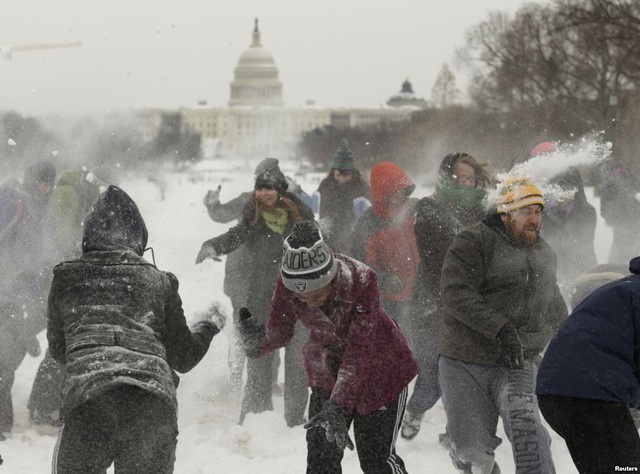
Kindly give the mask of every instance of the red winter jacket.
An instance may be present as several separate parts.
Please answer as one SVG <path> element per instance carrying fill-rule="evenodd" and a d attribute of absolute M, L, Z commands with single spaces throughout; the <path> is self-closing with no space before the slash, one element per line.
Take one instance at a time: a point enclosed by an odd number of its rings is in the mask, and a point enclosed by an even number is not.
<path fill-rule="evenodd" d="M 366 415 L 395 400 L 401 392 L 419 372 L 419 367 L 405 339 L 397 325 L 380 307 L 376 273 L 372 269 L 360 262 L 344 255 L 336 254 L 337 270 L 329 300 L 333 305 L 330 317 L 319 308 L 312 308 L 299 301 L 292 292 L 285 287 L 279 277 L 266 330 L 266 337 L 262 350 L 264 354 L 285 346 L 293 335 L 296 321 L 300 320 L 310 331 L 309 338 L 302 349 L 310 387 L 323 389 L 331 393 L 330 399 L 350 412 Z"/>
<path fill-rule="evenodd" d="M 378 273 L 381 295 L 384 301 L 406 302 L 411 300 L 419 268 L 420 258 L 414 230 L 417 199 L 408 197 L 415 187 L 408 175 L 394 163 L 384 162 L 376 165 L 371 171 L 371 191 L 373 205 L 357 222 L 352 235 L 353 246 L 352 255 L 368 264 Z M 389 205 L 389 197 L 401 190 L 408 196 L 403 202 L 395 206 Z M 390 276 L 403 283 L 401 287 L 392 287 L 388 284 Z"/>

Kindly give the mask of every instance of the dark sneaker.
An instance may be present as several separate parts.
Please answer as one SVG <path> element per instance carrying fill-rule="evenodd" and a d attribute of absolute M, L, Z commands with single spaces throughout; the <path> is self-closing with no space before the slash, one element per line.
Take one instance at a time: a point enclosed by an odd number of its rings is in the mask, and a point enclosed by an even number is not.
<path fill-rule="evenodd" d="M 419 432 L 421 428 L 421 425 L 424 414 L 416 415 L 407 410 L 403 419 L 401 431 L 401 437 L 407 440 L 412 440 Z"/>
<path fill-rule="evenodd" d="M 472 468 L 472 464 L 469 462 L 462 461 L 453 450 L 449 450 L 449 454 L 453 464 L 460 474 L 473 474 Z M 501 474 L 501 471 L 497 462 L 495 462 L 491 474 Z"/>
<path fill-rule="evenodd" d="M 458 471 L 459 473 L 464 474 L 472 474 L 472 464 L 469 462 L 465 462 L 460 459 L 454 452 L 450 450 L 449 453 L 451 459 L 454 466 Z"/>

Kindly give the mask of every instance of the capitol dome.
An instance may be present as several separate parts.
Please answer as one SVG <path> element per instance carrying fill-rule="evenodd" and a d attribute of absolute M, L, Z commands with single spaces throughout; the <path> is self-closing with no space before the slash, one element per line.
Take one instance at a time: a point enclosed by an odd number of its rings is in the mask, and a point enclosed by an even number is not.
<path fill-rule="evenodd" d="M 278 71 L 272 54 L 261 45 L 258 23 L 256 18 L 251 47 L 240 55 L 237 67 L 234 72 L 234 79 L 231 84 L 231 93 L 229 107 L 240 106 L 283 106 L 282 91 L 282 84 L 278 79 Z"/>

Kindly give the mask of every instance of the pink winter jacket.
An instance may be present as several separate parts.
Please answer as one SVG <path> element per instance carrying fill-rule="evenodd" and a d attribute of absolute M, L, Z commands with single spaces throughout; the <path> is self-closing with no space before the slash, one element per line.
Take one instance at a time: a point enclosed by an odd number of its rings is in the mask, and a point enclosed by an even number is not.
<path fill-rule="evenodd" d="M 280 276 L 274 293 L 262 355 L 286 345 L 292 337 L 297 319 L 310 330 L 310 335 L 302 350 L 310 388 L 322 388 L 331 393 L 330 399 L 350 412 L 366 415 L 395 400 L 401 392 L 419 372 L 418 364 L 398 326 L 380 307 L 376 273 L 365 264 L 344 255 L 336 254 L 337 270 L 329 300 L 334 304 L 330 318 L 319 308 L 311 308 L 297 299 L 294 293 L 284 286 Z"/>

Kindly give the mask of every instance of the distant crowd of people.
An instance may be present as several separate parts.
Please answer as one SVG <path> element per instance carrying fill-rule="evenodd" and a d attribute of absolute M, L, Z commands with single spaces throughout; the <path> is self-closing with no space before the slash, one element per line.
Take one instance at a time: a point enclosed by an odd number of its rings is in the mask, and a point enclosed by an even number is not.
<path fill-rule="evenodd" d="M 359 169 L 346 139 L 333 154 L 330 171 L 310 195 L 282 171 L 278 158 L 261 160 L 246 191 L 222 204 L 220 186 L 202 199 L 211 220 L 231 227 L 202 244 L 194 263 L 225 259 L 224 293 L 233 310 L 228 362 L 231 397 L 242 397 L 238 421 L 242 425 L 248 415 L 273 410 L 273 396 L 283 390 L 285 424 L 306 428 L 308 474 L 340 473 L 344 449 L 356 449 L 363 473 L 407 473 L 396 446 L 398 434 L 410 441 L 420 433 L 427 412 L 440 400 L 447 418 L 437 441 L 447 449 L 454 467 L 461 473 L 500 474 L 494 453 L 502 441 L 496 432 L 500 419 L 512 448 L 515 472 L 555 473 L 550 436 L 541 416 L 564 440 L 579 473 L 601 473 L 640 467 L 640 439 L 636 425 L 640 403 L 640 255 L 636 226 L 640 224 L 640 207 L 630 175 L 621 165 L 608 161 L 597 189 L 601 215 L 614 230 L 609 263 L 598 265 L 594 243 L 598 213 L 587 199 L 581 170 L 572 166 L 542 182 L 513 170 L 498 182 L 486 163 L 465 152 L 450 152 L 440 161 L 432 195 L 415 197 L 416 185 L 409 172 L 393 162 L 376 163 L 367 175 Z M 173 473 L 177 440 L 177 372 L 185 373 L 198 364 L 227 320 L 216 293 L 196 324 L 188 328 L 175 276 L 144 258 L 149 235 L 136 203 L 119 185 L 117 169 L 105 165 L 59 173 L 49 160 L 36 160 L 26 168 L 22 181 L 4 180 L 0 186 L 0 440 L 5 440 L 13 428 L 12 388 L 16 371 L 26 355 L 41 356 L 37 334 L 45 328 L 48 344 L 36 375 L 28 405 L 30 423 L 60 427 L 54 458 L 54 473 L 104 472 L 113 463 L 117 472 Z M 531 149 L 530 159 L 557 152 L 558 144 L 546 141 Z M 284 368 L 284 388 L 277 385 L 280 365 Z"/>

